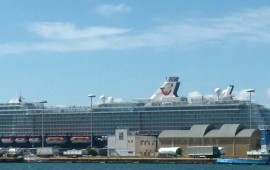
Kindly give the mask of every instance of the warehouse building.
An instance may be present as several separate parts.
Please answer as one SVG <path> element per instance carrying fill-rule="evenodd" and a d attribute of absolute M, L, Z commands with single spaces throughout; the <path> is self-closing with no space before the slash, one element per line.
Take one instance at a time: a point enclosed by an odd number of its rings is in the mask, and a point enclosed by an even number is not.
<path fill-rule="evenodd" d="M 220 129 L 216 129 L 214 125 L 209 124 L 207 125 L 194 125 L 188 130 L 166 130 L 162 131 L 158 137 L 159 144 L 159 148 L 166 147 L 181 147 L 183 152 L 183 156 L 187 156 L 186 149 L 189 146 L 215 146 L 222 147 L 226 148 L 226 156 L 233 157 L 247 157 L 247 150 L 256 150 L 260 149 L 260 131 L 256 129 L 247 129 L 241 124 L 226 124 L 222 125 Z"/>

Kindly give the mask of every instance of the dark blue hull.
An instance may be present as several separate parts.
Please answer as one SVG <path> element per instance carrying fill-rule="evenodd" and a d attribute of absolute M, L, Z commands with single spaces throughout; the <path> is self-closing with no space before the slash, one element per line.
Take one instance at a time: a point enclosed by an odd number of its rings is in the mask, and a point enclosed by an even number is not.
<path fill-rule="evenodd" d="M 246 158 L 248 159 L 242 158 L 218 158 L 216 162 L 218 164 L 243 164 L 258 165 L 263 165 L 270 164 L 270 159 L 250 159 Z"/>

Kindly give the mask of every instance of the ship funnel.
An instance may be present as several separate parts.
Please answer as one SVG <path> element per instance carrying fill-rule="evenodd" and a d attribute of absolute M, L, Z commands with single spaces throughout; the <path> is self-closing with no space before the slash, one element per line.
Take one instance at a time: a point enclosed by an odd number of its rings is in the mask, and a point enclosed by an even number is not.
<path fill-rule="evenodd" d="M 234 86 L 235 85 L 229 85 L 227 89 L 224 94 L 224 97 L 228 97 L 231 96 Z"/>
<path fill-rule="evenodd" d="M 150 99 L 160 101 L 162 98 L 167 97 L 178 97 L 177 92 L 179 88 L 180 84 L 179 79 L 179 77 L 168 77 L 162 86 L 152 95 Z"/>
<path fill-rule="evenodd" d="M 222 100 L 232 100 L 232 93 L 234 86 L 235 85 L 229 85 L 226 90 L 223 90 L 223 95 Z"/>
<path fill-rule="evenodd" d="M 7 103 L 15 103 L 13 104 L 17 103 L 15 104 L 20 103 L 21 103 L 24 98 L 21 96 L 16 96 L 18 97 L 12 99 Z"/>

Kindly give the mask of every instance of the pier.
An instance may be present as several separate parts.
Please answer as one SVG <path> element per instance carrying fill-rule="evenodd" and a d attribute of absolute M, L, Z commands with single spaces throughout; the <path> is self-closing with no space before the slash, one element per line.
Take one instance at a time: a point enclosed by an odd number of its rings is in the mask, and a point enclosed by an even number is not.
<path fill-rule="evenodd" d="M 0 157 L 0 163 L 15 163 L 24 162 L 24 158 L 23 157 L 17 158 L 4 157 Z"/>
<path fill-rule="evenodd" d="M 216 160 L 216 158 L 166 158 L 146 157 L 80 157 L 76 158 L 62 157 L 52 157 L 50 158 L 36 158 L 35 162 L 41 162 L 54 163 L 61 162 L 80 163 L 147 163 L 152 164 L 150 163 L 158 164 L 156 163 L 163 164 L 171 163 L 178 164 L 215 164 Z"/>

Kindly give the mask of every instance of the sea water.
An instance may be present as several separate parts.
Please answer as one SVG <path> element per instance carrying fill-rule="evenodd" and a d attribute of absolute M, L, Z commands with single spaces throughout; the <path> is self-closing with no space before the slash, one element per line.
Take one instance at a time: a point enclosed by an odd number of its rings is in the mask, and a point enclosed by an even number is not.
<path fill-rule="evenodd" d="M 96 163 L 0 163 L 0 169 L 3 170 L 270 170 L 270 165 L 229 165 L 207 164 L 138 164 L 140 163 L 134 164 L 118 164 L 110 163 L 112 164 Z"/>

